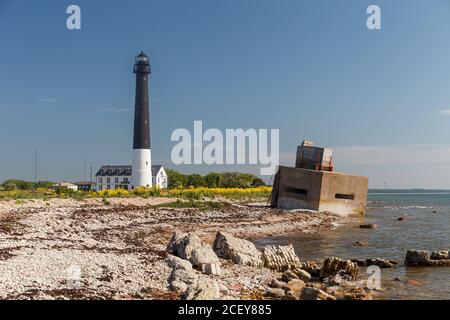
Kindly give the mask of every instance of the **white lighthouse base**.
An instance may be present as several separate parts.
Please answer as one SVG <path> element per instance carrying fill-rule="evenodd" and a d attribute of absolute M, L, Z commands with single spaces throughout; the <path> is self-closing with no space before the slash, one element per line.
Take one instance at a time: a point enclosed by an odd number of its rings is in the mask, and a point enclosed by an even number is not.
<path fill-rule="evenodd" d="M 151 149 L 135 149 L 133 151 L 132 172 L 131 181 L 131 185 L 135 188 L 140 186 L 145 187 L 152 187 L 152 180 Z"/>

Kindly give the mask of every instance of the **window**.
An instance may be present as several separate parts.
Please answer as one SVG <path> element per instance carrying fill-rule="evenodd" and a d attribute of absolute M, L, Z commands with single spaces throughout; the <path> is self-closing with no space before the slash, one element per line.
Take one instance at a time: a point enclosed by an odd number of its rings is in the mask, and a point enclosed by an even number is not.
<path fill-rule="evenodd" d="M 118 184 L 119 182 L 119 178 L 115 178 L 115 183 Z"/>
<path fill-rule="evenodd" d="M 302 200 L 306 200 L 307 198 L 308 190 L 300 188 L 288 187 L 284 187 L 283 190 L 291 196 L 298 199 Z"/>
<path fill-rule="evenodd" d="M 107 178 L 107 183 L 110 183 L 111 181 L 111 179 L 109 178 Z"/>
<path fill-rule="evenodd" d="M 129 183 L 129 179 L 127 178 L 123 178 L 123 183 L 128 184 Z"/>
<path fill-rule="evenodd" d="M 103 187 L 102 189 L 102 185 L 99 185 L 98 188 L 99 191 L 102 191 Z"/>
<path fill-rule="evenodd" d="M 355 196 L 354 194 L 341 194 L 337 193 L 339 194 L 335 194 L 335 198 L 338 199 L 350 200 L 354 200 Z"/>
<path fill-rule="evenodd" d="M 111 189 L 110 185 L 107 185 L 107 190 L 110 190 Z"/>
<path fill-rule="evenodd" d="M 101 178 L 99 178 L 99 183 L 103 183 L 103 179 Z"/>

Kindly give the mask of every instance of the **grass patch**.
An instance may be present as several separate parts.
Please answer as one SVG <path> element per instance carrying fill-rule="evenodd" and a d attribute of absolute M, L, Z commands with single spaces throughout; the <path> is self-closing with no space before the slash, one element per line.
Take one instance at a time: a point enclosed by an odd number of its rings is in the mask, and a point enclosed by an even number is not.
<path fill-rule="evenodd" d="M 204 199 L 224 198 L 241 202 L 260 201 L 267 201 L 273 188 L 264 186 L 266 187 L 244 188 L 206 188 L 206 187 L 192 188 L 160 189 L 156 187 L 152 188 L 144 188 L 140 187 L 133 190 L 128 190 L 118 189 L 116 190 L 90 191 L 52 190 L 48 189 L 26 190 L 0 191 L 0 200 L 18 200 L 16 201 L 35 199 L 40 199 L 46 201 L 53 198 L 62 199 L 73 198 L 71 199 L 81 200 L 89 198 L 99 198 L 103 199 L 112 198 L 123 198 L 138 197 L 142 198 L 159 197 L 165 197 L 180 198 L 192 201 L 191 203 Z"/>

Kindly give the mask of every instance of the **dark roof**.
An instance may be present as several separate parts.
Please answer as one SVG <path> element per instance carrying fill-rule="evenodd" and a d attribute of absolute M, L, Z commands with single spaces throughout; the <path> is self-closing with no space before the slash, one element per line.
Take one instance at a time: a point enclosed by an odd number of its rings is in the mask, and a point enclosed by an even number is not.
<path fill-rule="evenodd" d="M 96 176 L 131 176 L 132 170 L 132 166 L 130 165 L 108 165 L 106 166 L 101 166 L 101 167 L 96 174 Z M 156 175 L 160 170 L 163 167 L 160 165 L 152 165 L 152 175 Z"/>
<path fill-rule="evenodd" d="M 96 176 L 127 176 L 131 175 L 132 166 L 130 165 L 107 165 L 105 166 L 101 166 L 101 167 L 96 174 Z"/>
<path fill-rule="evenodd" d="M 83 185 L 90 185 L 92 186 L 97 184 L 94 182 L 75 182 L 74 184 L 78 186 Z"/>
<path fill-rule="evenodd" d="M 156 176 L 158 172 L 159 172 L 162 167 L 161 165 L 152 165 L 152 175 L 155 176 Z"/>

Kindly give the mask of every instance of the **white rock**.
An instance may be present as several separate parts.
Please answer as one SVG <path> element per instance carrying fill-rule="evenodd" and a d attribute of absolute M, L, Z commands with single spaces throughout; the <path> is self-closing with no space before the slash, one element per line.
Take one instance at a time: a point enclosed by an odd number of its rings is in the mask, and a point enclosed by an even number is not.
<path fill-rule="evenodd" d="M 188 261 L 172 255 L 169 255 L 165 260 L 168 266 L 172 268 L 173 269 L 179 269 L 192 270 L 192 264 Z"/>
<path fill-rule="evenodd" d="M 199 237 L 194 233 L 184 233 L 176 231 L 173 235 L 167 247 L 167 251 L 171 253 L 175 254 L 179 257 L 187 260 L 191 260 L 192 251 L 201 247 L 204 245 Z"/>
<path fill-rule="evenodd" d="M 206 274 L 219 275 L 221 275 L 221 268 L 219 263 L 208 263 L 206 264 L 202 264 L 201 267 L 202 272 Z"/>
<path fill-rule="evenodd" d="M 194 283 L 188 286 L 185 295 L 186 300 L 216 300 L 220 299 L 220 286 L 216 281 L 204 276 L 200 276 L 198 280 Z"/>
<path fill-rule="evenodd" d="M 221 265 L 217 256 L 210 245 L 206 244 L 201 247 L 195 249 L 191 252 L 191 256 L 190 260 L 194 266 L 200 266 L 204 264 L 212 264 Z"/>
<path fill-rule="evenodd" d="M 169 287 L 172 291 L 184 292 L 187 290 L 188 286 L 197 282 L 198 280 L 198 276 L 193 269 L 190 262 L 174 256 L 168 256 L 165 260 L 168 266 L 172 268 L 172 271 L 168 279 Z"/>
<path fill-rule="evenodd" d="M 234 263 L 256 267 L 263 267 L 264 265 L 261 252 L 257 250 L 254 244 L 249 241 L 241 239 L 236 238 L 232 235 L 228 233 L 224 232 L 219 232 L 216 237 L 214 244 L 214 249 L 219 257 L 227 259 L 231 259 Z"/>

